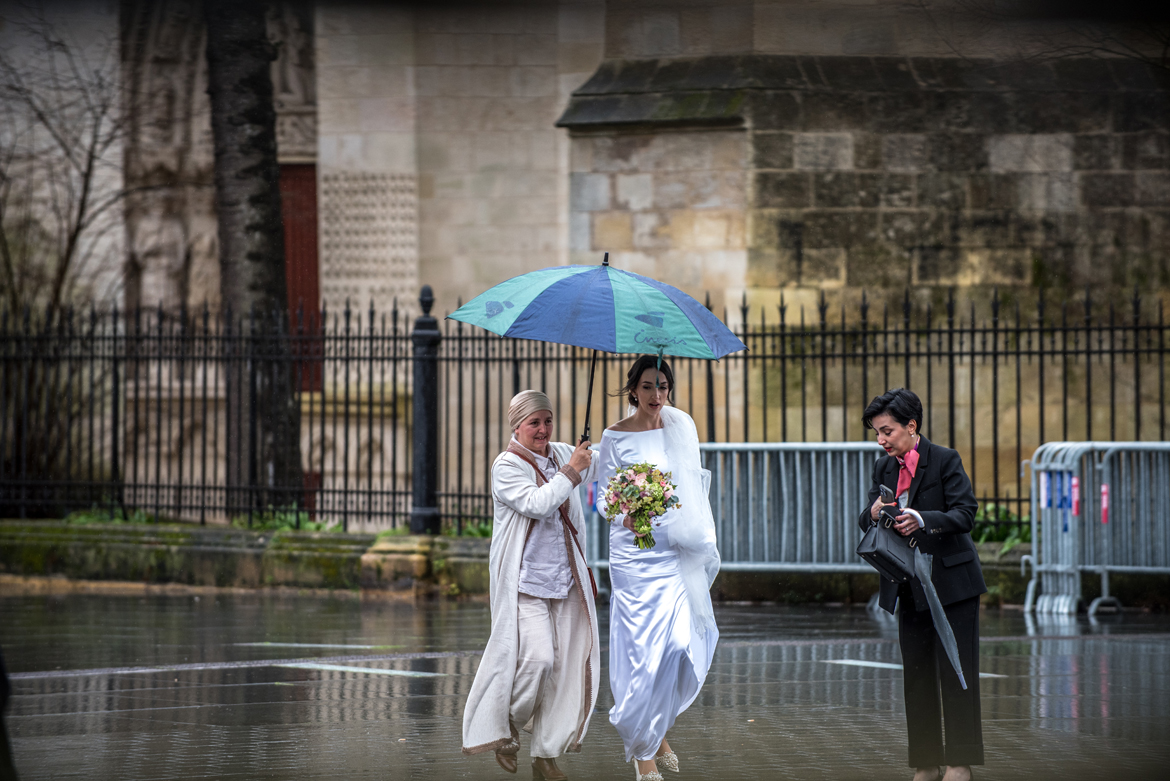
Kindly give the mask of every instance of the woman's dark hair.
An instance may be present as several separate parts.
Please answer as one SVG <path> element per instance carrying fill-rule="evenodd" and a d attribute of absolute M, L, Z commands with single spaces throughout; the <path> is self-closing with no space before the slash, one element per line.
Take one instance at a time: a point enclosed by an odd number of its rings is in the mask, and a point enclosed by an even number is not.
<path fill-rule="evenodd" d="M 636 400 L 633 394 L 644 372 L 648 369 L 657 368 L 665 376 L 668 387 L 668 399 L 673 405 L 673 395 L 675 387 L 674 375 L 670 366 L 664 359 L 658 365 L 659 359 L 657 355 L 642 355 L 634 361 L 627 374 L 627 382 L 615 395 L 620 396 L 625 395 L 630 406 L 636 406 Z"/>
<path fill-rule="evenodd" d="M 865 427 L 872 429 L 872 419 L 883 414 L 888 414 L 898 423 L 905 426 L 912 420 L 916 422 L 916 429 L 921 430 L 922 426 L 923 408 L 919 397 L 913 392 L 903 388 L 894 388 L 873 399 L 864 411 L 862 420 Z"/>

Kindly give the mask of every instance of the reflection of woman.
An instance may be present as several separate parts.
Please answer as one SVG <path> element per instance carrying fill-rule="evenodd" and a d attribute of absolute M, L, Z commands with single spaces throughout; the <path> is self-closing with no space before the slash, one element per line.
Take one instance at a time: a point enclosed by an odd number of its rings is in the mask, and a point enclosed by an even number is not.
<path fill-rule="evenodd" d="M 670 366 L 653 356 L 642 356 L 631 367 L 624 390 L 634 413 L 603 432 L 599 483 L 604 487 L 621 466 L 647 462 L 672 475 L 681 504 L 661 518 L 654 532 L 656 546 L 648 551 L 636 548 L 631 519 L 611 526 L 609 559 L 612 588 L 610 623 L 610 683 L 615 702 L 608 716 L 624 742 L 626 761 L 635 760 L 636 778 L 661 781 L 659 768 L 678 771 L 678 760 L 667 740 L 667 731 L 696 698 L 707 675 L 718 638 L 708 590 L 719 568 L 713 521 L 702 479 L 695 422 L 686 414 L 666 405 L 675 383 Z"/>
<path fill-rule="evenodd" d="M 598 694 L 599 648 L 594 586 L 577 535 L 584 527 L 584 515 L 576 487 L 583 481 L 593 481 L 599 459 L 584 441 L 576 447 L 551 441 L 553 418 L 549 397 L 537 391 L 524 391 L 512 399 L 508 415 L 514 438 L 492 466 L 494 519 L 489 567 L 492 631 L 466 703 L 463 726 L 464 754 L 495 751 L 497 761 L 507 772 L 516 773 L 519 728 L 532 733 L 533 778 L 554 781 L 567 778 L 554 762 L 565 751 L 578 751 Z"/>
<path fill-rule="evenodd" d="M 899 637 L 903 662 L 910 766 L 916 768 L 915 781 L 934 781 L 942 775 L 938 766 L 946 764 L 945 781 L 966 781 L 971 778 L 970 766 L 984 763 L 979 694 L 978 653 L 979 596 L 987 591 L 971 533 L 977 503 L 957 451 L 931 443 L 920 434 L 923 407 L 917 395 L 900 387 L 875 398 L 864 411 L 863 423 L 876 432 L 878 444 L 888 453 L 875 464 L 868 505 L 858 521 L 864 531 L 877 520 L 882 506 L 879 485 L 895 488 L 899 511 L 896 528 L 903 535 L 915 537 L 922 552 L 933 555 L 932 580 L 954 633 L 967 689 L 963 689 L 939 641 L 924 592 L 918 580 L 901 585 L 882 577 L 879 597 L 881 607 L 893 614 L 896 601 L 900 608 Z M 922 521 L 907 512 L 905 508 L 916 510 Z"/>

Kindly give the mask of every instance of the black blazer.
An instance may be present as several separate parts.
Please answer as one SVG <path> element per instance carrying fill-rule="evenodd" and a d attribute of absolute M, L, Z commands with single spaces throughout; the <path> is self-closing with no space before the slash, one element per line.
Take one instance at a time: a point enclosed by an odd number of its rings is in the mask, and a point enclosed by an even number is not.
<path fill-rule="evenodd" d="M 922 551 L 933 556 L 932 579 L 942 604 L 946 605 L 987 592 L 976 549 L 970 535 L 978 505 L 958 452 L 932 443 L 921 436 L 918 449 L 919 459 L 917 470 L 908 490 L 908 507 L 917 510 L 923 518 L 926 528 L 913 533 Z M 880 458 L 874 467 L 868 503 L 859 518 L 859 526 L 865 532 L 871 525 L 870 507 L 880 494 L 879 486 L 883 484 L 896 490 L 899 465 L 895 458 L 887 455 Z M 899 588 L 897 583 L 881 577 L 879 605 L 893 614 Z M 920 584 L 916 578 L 910 584 L 917 611 L 929 608 Z"/>

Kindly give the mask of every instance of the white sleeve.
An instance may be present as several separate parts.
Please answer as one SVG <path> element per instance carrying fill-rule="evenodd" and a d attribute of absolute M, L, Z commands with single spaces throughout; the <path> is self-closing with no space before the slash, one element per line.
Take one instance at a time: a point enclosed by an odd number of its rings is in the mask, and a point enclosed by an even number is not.
<path fill-rule="evenodd" d="M 522 516 L 540 521 L 554 514 L 559 506 L 569 497 L 574 487 L 572 482 L 565 474 L 559 473 L 542 486 L 537 487 L 530 467 L 523 466 L 511 458 L 498 459 L 492 469 L 493 490 L 497 499 Z"/>
<path fill-rule="evenodd" d="M 603 435 L 598 461 L 598 472 L 597 477 L 598 487 L 595 505 L 598 512 L 604 517 L 607 504 L 605 498 L 609 481 L 615 476 L 620 466 L 613 438 Z"/>

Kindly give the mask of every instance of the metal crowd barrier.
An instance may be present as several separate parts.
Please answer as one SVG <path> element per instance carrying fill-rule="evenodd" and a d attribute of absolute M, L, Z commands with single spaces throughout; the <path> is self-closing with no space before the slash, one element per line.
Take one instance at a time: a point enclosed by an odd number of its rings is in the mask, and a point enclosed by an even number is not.
<path fill-rule="evenodd" d="M 1170 443 L 1132 442 L 1052 442 L 1042 445 L 1024 465 L 1031 467 L 1031 516 L 1033 553 L 1021 562 L 1022 573 L 1030 563 L 1034 573 L 1027 590 L 1025 611 L 1046 614 L 1076 614 L 1081 600 L 1081 573 L 1098 573 L 1103 594 L 1088 606 L 1091 617 L 1104 607 L 1120 608 L 1119 602 L 1109 594 L 1109 573 L 1139 573 L 1170 574 Z"/>
<path fill-rule="evenodd" d="M 711 470 L 710 499 L 722 561 L 722 570 L 830 573 L 872 573 L 873 569 L 854 553 L 861 534 L 856 520 L 866 504 L 875 460 L 884 452 L 875 442 L 831 442 L 827 443 L 711 443 L 699 445 L 705 469 Z M 608 568 L 608 524 L 595 512 L 588 526 L 586 556 L 591 566 Z M 582 486 L 587 501 L 591 487 Z"/>

